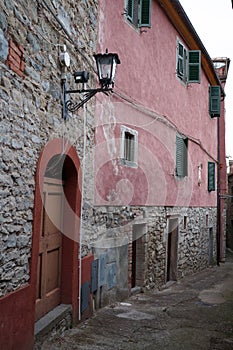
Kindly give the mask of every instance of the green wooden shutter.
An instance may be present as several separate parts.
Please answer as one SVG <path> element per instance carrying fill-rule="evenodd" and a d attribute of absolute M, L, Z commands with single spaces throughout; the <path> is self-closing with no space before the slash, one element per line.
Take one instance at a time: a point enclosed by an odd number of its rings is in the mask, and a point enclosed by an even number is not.
<path fill-rule="evenodd" d="M 151 25 L 151 0 L 141 0 L 140 13 L 140 19 L 139 26 L 142 27 L 150 27 Z"/>
<path fill-rule="evenodd" d="M 186 138 L 187 139 L 183 139 L 183 175 L 184 177 L 188 175 L 188 139 Z"/>
<path fill-rule="evenodd" d="M 199 50 L 191 50 L 189 51 L 188 52 L 188 82 L 191 83 L 200 83 L 200 79 L 201 61 L 201 51 Z"/>
<path fill-rule="evenodd" d="M 212 118 L 215 117 L 220 117 L 220 101 L 221 95 L 220 86 L 210 86 L 209 89 L 209 113 Z"/>
<path fill-rule="evenodd" d="M 208 162 L 208 191 L 215 191 L 215 163 L 213 162 Z"/>
<path fill-rule="evenodd" d="M 176 175 L 179 177 L 183 177 L 187 176 L 188 172 L 187 170 L 188 166 L 187 162 L 188 158 L 188 153 L 187 148 L 188 144 L 188 140 L 183 138 L 183 137 L 177 135 L 176 138 Z"/>

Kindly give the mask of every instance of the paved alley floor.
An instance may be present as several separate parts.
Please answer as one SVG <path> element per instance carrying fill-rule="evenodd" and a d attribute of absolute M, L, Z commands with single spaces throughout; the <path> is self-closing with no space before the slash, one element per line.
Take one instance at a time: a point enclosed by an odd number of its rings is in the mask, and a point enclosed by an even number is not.
<path fill-rule="evenodd" d="M 116 349 L 147 350 L 151 349 L 164 350 L 232 350 L 233 346 L 233 254 L 229 253 L 226 262 L 219 267 L 215 266 L 191 276 L 185 278 L 160 292 L 146 292 L 131 296 L 127 301 L 106 307 L 96 312 L 94 316 L 70 330 L 66 331 L 64 335 L 48 339 L 42 345 L 41 350 L 73 349 L 88 350 L 109 350 Z"/>

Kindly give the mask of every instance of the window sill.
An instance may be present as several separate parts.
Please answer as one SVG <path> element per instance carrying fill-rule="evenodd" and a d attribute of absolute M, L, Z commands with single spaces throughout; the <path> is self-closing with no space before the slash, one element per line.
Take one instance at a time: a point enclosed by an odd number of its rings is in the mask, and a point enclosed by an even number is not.
<path fill-rule="evenodd" d="M 183 176 L 181 176 L 175 175 L 175 179 L 178 181 L 185 180 L 189 177 L 187 175 Z"/>
<path fill-rule="evenodd" d="M 121 158 L 120 161 L 120 165 L 133 168 L 137 168 L 138 166 L 139 165 L 135 162 L 131 161 Z"/>

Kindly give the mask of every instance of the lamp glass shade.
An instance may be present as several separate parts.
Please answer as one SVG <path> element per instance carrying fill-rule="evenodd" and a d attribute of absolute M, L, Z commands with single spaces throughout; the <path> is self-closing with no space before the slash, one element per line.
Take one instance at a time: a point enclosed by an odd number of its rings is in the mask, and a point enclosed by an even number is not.
<path fill-rule="evenodd" d="M 120 62 L 120 61 L 117 54 L 107 53 L 105 54 L 100 54 L 94 55 L 96 62 L 98 72 L 99 82 L 102 86 L 107 86 L 114 83 L 115 79 L 116 71 L 116 67 Z"/>

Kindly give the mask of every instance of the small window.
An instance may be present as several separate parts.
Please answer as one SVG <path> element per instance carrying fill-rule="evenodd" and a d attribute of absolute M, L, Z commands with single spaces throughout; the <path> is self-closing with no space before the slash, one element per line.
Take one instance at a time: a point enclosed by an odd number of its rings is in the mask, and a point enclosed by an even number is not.
<path fill-rule="evenodd" d="M 138 132 L 129 128 L 125 126 L 121 126 L 121 135 L 120 156 L 120 161 L 121 165 L 124 165 L 133 167 L 137 167 L 137 162 L 138 142 Z"/>
<path fill-rule="evenodd" d="M 150 27 L 151 25 L 151 0 L 126 0 L 126 12 L 127 18 L 136 28 L 141 27 Z"/>
<path fill-rule="evenodd" d="M 209 89 L 209 113 L 212 118 L 215 117 L 220 117 L 220 101 L 221 95 L 220 86 L 210 86 Z"/>
<path fill-rule="evenodd" d="M 207 213 L 206 215 L 206 227 L 208 227 L 209 223 L 209 217 Z"/>
<path fill-rule="evenodd" d="M 179 135 L 177 135 L 176 138 L 176 176 L 182 178 L 188 175 L 188 139 L 183 137 Z"/>
<path fill-rule="evenodd" d="M 186 230 L 187 228 L 187 216 L 184 216 L 183 219 L 183 229 Z"/>
<path fill-rule="evenodd" d="M 215 191 L 215 163 L 213 162 L 208 162 L 208 191 Z"/>
<path fill-rule="evenodd" d="M 187 83 L 200 83 L 200 74 L 201 56 L 201 52 L 198 50 L 187 50 L 183 44 L 178 40 L 177 45 L 177 65 L 176 69 L 178 78 L 184 82 Z"/>

